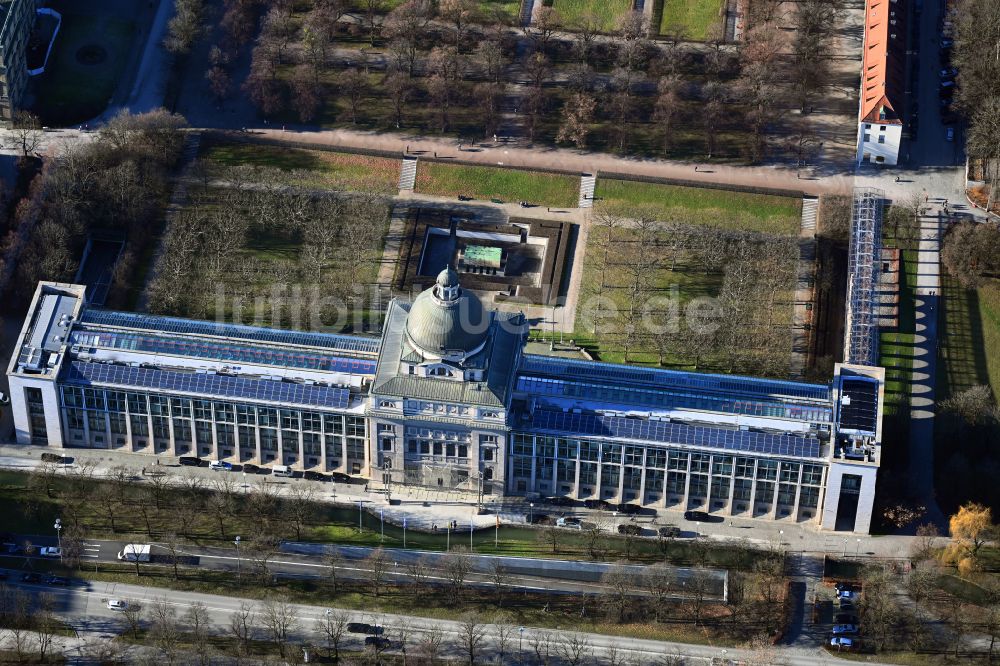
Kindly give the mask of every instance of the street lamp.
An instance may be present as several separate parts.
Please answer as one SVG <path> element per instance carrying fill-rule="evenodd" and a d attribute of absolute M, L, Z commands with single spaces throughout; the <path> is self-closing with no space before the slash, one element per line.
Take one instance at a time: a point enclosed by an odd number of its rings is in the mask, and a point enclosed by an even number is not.
<path fill-rule="evenodd" d="M 237 535 L 234 540 L 234 544 L 236 548 L 237 556 L 238 579 L 238 583 L 241 583 L 241 564 L 240 551 L 239 549 L 241 541 L 241 536 Z"/>
<path fill-rule="evenodd" d="M 528 523 L 532 525 L 533 511 L 534 505 L 533 503 L 529 503 L 529 514 Z"/>
<path fill-rule="evenodd" d="M 362 513 L 364 500 L 360 500 L 358 501 L 359 507 L 359 532 L 363 530 L 362 523 Z"/>
<path fill-rule="evenodd" d="M 519 653 L 523 653 L 523 637 L 525 629 L 525 626 L 520 626 L 518 630 L 519 632 Z"/>
<path fill-rule="evenodd" d="M 861 539 L 857 537 L 856 544 L 856 557 L 859 556 L 860 544 Z"/>
<path fill-rule="evenodd" d="M 54 528 L 57 532 L 57 542 L 60 554 L 60 559 L 62 559 L 61 542 L 61 536 L 62 522 L 60 518 L 55 518 Z"/>

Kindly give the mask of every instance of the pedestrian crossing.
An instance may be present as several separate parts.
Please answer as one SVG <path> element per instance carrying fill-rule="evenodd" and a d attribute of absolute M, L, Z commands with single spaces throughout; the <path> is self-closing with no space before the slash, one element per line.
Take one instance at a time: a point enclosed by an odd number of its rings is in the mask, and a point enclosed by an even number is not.
<path fill-rule="evenodd" d="M 817 225 L 818 201 L 817 197 L 804 197 L 802 203 L 801 230 L 805 236 L 807 232 L 811 235 L 815 235 Z"/>
<path fill-rule="evenodd" d="M 415 182 L 417 167 L 417 158 L 404 158 L 402 163 L 398 189 L 412 191 L 415 186 Z"/>
<path fill-rule="evenodd" d="M 578 204 L 578 208 L 591 208 L 593 205 L 593 201 L 596 184 L 596 176 L 592 174 L 585 173 L 581 174 L 580 189 Z"/>

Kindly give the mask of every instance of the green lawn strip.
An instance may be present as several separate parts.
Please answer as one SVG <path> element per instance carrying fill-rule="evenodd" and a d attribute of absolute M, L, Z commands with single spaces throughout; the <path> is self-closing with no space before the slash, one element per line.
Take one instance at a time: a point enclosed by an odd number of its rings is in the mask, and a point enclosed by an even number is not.
<path fill-rule="evenodd" d="M 895 331 L 880 330 L 879 364 L 886 369 L 885 402 L 886 414 L 908 419 L 908 410 L 912 381 L 912 374 L 916 349 L 914 289 L 917 256 L 915 252 L 908 250 L 901 252 L 899 286 L 898 325 Z"/>
<path fill-rule="evenodd" d="M 18 656 L 17 652 L 13 649 L 9 650 L 0 650 L 0 664 L 23 664 L 27 663 L 36 664 L 65 664 L 67 660 L 65 655 L 49 653 L 46 656 L 44 661 L 39 660 L 37 653 L 32 650 L 28 650 L 24 657 Z M 26 656 L 30 661 L 25 661 Z"/>
<path fill-rule="evenodd" d="M 102 112 L 113 95 L 128 58 L 135 26 L 131 20 L 106 16 L 101 17 L 76 12 L 71 5 L 57 7 L 62 13 L 62 24 L 44 74 L 37 79 L 35 109 L 44 122 L 51 125 L 69 125 L 93 118 Z M 81 63 L 77 58 L 79 49 L 92 44 L 106 50 L 104 62 L 91 65 Z"/>
<path fill-rule="evenodd" d="M 801 223 L 801 200 L 796 198 L 713 189 L 603 178 L 598 180 L 595 195 L 601 207 L 613 213 L 630 217 L 651 216 L 659 220 L 684 222 L 728 229 L 790 235 L 798 235 Z"/>
<path fill-rule="evenodd" d="M 659 30 L 661 34 L 667 34 L 677 30 L 682 30 L 687 38 L 698 41 L 704 41 L 709 35 L 710 29 L 721 22 L 720 10 L 724 4 L 719 0 L 664 0 L 663 12 Z"/>
<path fill-rule="evenodd" d="M 534 627 L 607 634 L 654 640 L 732 646 L 744 639 L 731 638 L 714 628 L 697 628 L 683 620 L 670 624 L 638 623 L 615 624 L 602 621 L 594 611 L 593 601 L 577 595 L 556 595 L 509 592 L 506 596 L 510 601 L 498 607 L 492 590 L 471 587 L 463 590 L 460 604 L 456 604 L 453 592 L 443 587 L 386 586 L 377 598 L 366 584 L 354 581 L 341 585 L 337 592 L 318 580 L 280 579 L 265 587 L 256 576 L 245 574 L 243 585 L 237 586 L 234 572 L 181 569 L 179 578 L 174 580 L 171 568 L 147 565 L 141 568 L 141 574 L 137 579 L 134 567 L 125 565 L 99 564 L 96 572 L 90 567 L 77 571 L 62 571 L 66 574 L 101 583 L 120 583 L 259 600 L 285 597 L 289 602 L 377 613 L 399 614 L 458 621 L 471 610 L 481 611 L 487 616 L 501 609 L 511 613 L 516 624 Z M 586 619 L 581 619 L 581 607 L 587 608 Z M 396 627 L 386 626 L 389 633 Z"/>
<path fill-rule="evenodd" d="M 965 579 L 953 574 L 944 574 L 937 579 L 937 586 L 957 598 L 970 603 L 980 606 L 985 606 L 989 605 L 991 597 L 991 592 L 987 589 L 971 580 Z"/>
<path fill-rule="evenodd" d="M 589 14 L 594 16 L 598 21 L 601 31 L 610 32 L 616 29 L 620 17 L 632 9 L 632 0 L 553 0 L 552 6 L 559 14 L 565 24 L 570 25 L 577 22 L 583 17 Z"/>
<path fill-rule="evenodd" d="M 903 666 L 937 666 L 943 663 L 940 655 L 932 654 L 884 650 L 879 652 L 875 658 L 879 663 L 897 664 Z M 874 659 L 871 651 L 856 652 L 848 651 L 839 651 L 835 648 L 825 647 L 826 651 L 835 658 L 858 662 L 870 662 Z"/>
<path fill-rule="evenodd" d="M 742 547 L 711 545 L 702 540 L 658 540 L 650 538 L 627 539 L 605 534 L 600 540 L 599 549 L 605 560 L 614 561 L 623 558 L 627 546 L 632 561 L 648 563 L 667 561 L 674 563 L 702 562 L 707 566 L 731 569 L 748 570 L 767 553 Z M 30 474 L 0 470 L 0 515 L 8 516 L 3 529 L 20 534 L 50 534 L 55 517 L 61 517 L 65 525 L 71 519 L 65 508 L 70 479 L 56 478 L 53 483 L 54 498 L 46 497 L 45 490 L 28 484 Z M 358 531 L 359 513 L 356 508 L 320 503 L 313 506 L 311 519 L 298 537 L 290 528 L 283 536 L 289 540 L 368 546 L 403 547 L 403 529 L 389 523 L 382 524 L 377 514 L 361 513 L 363 529 Z M 553 532 L 534 528 L 502 525 L 498 532 L 492 528 L 477 529 L 471 537 L 475 553 L 562 559 L 592 560 L 585 535 L 567 530 L 556 530 L 557 544 L 554 549 L 549 538 Z M 111 529 L 110 518 L 97 502 L 87 501 L 81 520 L 89 537 L 139 542 L 161 539 L 174 511 L 189 505 L 191 500 L 177 488 L 167 487 L 163 499 L 163 508 L 151 518 L 152 536 L 146 534 L 146 524 L 141 512 L 119 508 L 115 516 L 115 530 Z M 232 535 L 251 532 L 258 520 L 255 516 L 237 513 L 224 518 L 225 533 L 220 532 L 218 516 L 199 508 L 186 534 L 186 541 L 205 546 L 229 545 Z M 449 533 L 442 529 L 435 533 L 406 530 L 406 548 L 416 550 L 443 551 L 448 547 L 470 547 L 468 528 Z M 93 480 L 88 487 L 97 494 L 111 492 L 110 484 Z"/>
<path fill-rule="evenodd" d="M 573 176 L 558 174 L 491 167 L 423 162 L 418 166 L 415 190 L 419 193 L 446 196 L 464 195 L 479 199 L 498 199 L 505 202 L 526 201 L 534 204 L 555 207 L 575 207 L 578 201 L 579 189 L 579 179 Z"/>
<path fill-rule="evenodd" d="M 986 373 L 995 398 L 1000 399 L 1000 279 L 991 279 L 978 289 L 979 304 L 984 356 L 986 361 Z"/>
<path fill-rule="evenodd" d="M 397 190 L 401 161 L 389 158 L 287 147 L 267 144 L 213 142 L 208 142 L 201 154 L 211 162 L 224 166 L 248 165 L 275 168 L 289 173 L 288 183 L 304 186 L 333 187 L 352 190 L 394 194 Z"/>
<path fill-rule="evenodd" d="M 478 0 L 479 10 L 488 17 L 495 12 L 501 12 L 512 18 L 516 18 L 519 13 L 521 3 L 520 0 Z"/>

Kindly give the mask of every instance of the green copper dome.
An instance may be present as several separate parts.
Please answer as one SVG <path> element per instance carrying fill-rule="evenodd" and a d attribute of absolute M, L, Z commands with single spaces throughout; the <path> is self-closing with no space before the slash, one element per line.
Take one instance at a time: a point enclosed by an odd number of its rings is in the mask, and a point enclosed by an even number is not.
<path fill-rule="evenodd" d="M 489 327 L 489 316 L 476 296 L 461 289 L 458 276 L 452 268 L 447 268 L 438 275 L 435 286 L 420 293 L 414 301 L 407 317 L 406 332 L 411 342 L 422 351 L 434 356 L 443 355 L 447 352 L 459 352 L 470 354 L 478 350 L 486 340 Z"/>

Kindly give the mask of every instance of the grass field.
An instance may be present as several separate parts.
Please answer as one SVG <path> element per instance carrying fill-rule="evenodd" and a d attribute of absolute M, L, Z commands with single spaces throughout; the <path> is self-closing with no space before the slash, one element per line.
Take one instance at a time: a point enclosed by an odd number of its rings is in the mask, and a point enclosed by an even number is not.
<path fill-rule="evenodd" d="M 614 213 L 631 217 L 650 216 L 658 220 L 684 222 L 727 229 L 790 235 L 797 235 L 801 224 L 801 200 L 797 198 L 651 183 L 610 179 L 598 179 L 595 195 L 600 207 Z"/>
<path fill-rule="evenodd" d="M 666 34 L 678 30 L 682 30 L 687 38 L 698 41 L 703 41 L 708 37 L 710 29 L 721 22 L 720 10 L 723 5 L 722 0 L 664 0 L 663 12 L 660 27 L 660 34 Z"/>
<path fill-rule="evenodd" d="M 201 156 L 219 165 L 228 166 L 249 165 L 276 168 L 290 173 L 290 184 L 392 194 L 396 193 L 400 169 L 400 160 L 381 157 L 294 148 L 264 144 L 213 142 L 207 142 Z"/>
<path fill-rule="evenodd" d="M 464 195 L 479 199 L 499 199 L 505 202 L 527 201 L 533 204 L 555 207 L 572 207 L 577 205 L 579 193 L 579 178 L 567 175 L 488 167 L 422 162 L 418 166 L 415 190 L 420 193 L 447 196 Z"/>
<path fill-rule="evenodd" d="M 565 24 L 571 24 L 588 14 L 592 15 L 598 20 L 602 31 L 609 32 L 615 29 L 619 18 L 631 9 L 632 5 L 631 0 L 554 0 L 552 6 L 560 14 Z"/>
<path fill-rule="evenodd" d="M 940 388 L 944 397 L 978 384 L 989 384 L 995 397 L 1000 397 L 1000 279 L 990 279 L 979 289 L 972 291 L 962 289 L 953 280 L 945 278 L 944 283 L 945 326 L 938 328 L 942 335 L 942 377 L 943 384 Z"/>
<path fill-rule="evenodd" d="M 885 411 L 888 416 L 906 416 L 909 402 L 915 351 L 915 321 L 913 295 L 917 257 L 915 251 L 907 250 L 901 253 L 900 278 L 899 325 L 897 331 L 880 331 L 879 365 L 886 368 L 885 403 Z"/>
<path fill-rule="evenodd" d="M 72 125 L 95 117 L 103 111 L 114 93 L 125 65 L 128 61 L 135 27 L 132 21 L 114 16 L 96 16 L 82 12 L 71 4 L 59 4 L 54 7 L 62 13 L 63 21 L 45 72 L 36 82 L 35 111 L 46 125 Z M 107 55 L 103 62 L 88 65 L 78 61 L 77 54 L 80 49 L 93 44 L 104 49 Z"/>

